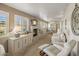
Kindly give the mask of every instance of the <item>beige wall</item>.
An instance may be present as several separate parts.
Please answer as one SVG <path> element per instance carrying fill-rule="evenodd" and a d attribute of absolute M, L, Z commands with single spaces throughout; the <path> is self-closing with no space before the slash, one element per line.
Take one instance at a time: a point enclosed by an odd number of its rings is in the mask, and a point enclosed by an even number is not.
<path fill-rule="evenodd" d="M 66 26 L 66 29 L 64 29 L 67 35 L 68 35 L 68 39 L 74 39 L 74 35 L 75 36 L 72 32 L 71 27 L 71 18 L 73 10 L 74 10 L 75 4 L 70 4 L 67 9 L 65 13 L 65 18 L 63 19 L 67 21 L 67 23 L 64 27 Z M 64 22 L 64 24 L 65 24 L 65 23 Z M 72 36 L 73 36 L 73 37 L 72 38 Z"/>

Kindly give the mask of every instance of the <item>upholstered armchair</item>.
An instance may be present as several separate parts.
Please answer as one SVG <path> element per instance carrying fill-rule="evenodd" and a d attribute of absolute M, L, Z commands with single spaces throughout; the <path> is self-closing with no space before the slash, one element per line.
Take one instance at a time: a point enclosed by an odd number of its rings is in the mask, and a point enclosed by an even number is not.
<path fill-rule="evenodd" d="M 74 40 L 70 40 L 70 41 L 64 44 L 64 47 L 61 52 L 56 55 L 60 56 L 65 56 L 69 55 L 72 51 L 76 44 L 76 41 Z"/>
<path fill-rule="evenodd" d="M 76 43 L 76 41 L 74 40 L 70 40 L 69 42 L 65 43 L 63 47 L 61 49 L 59 45 L 56 45 L 52 44 L 54 45 L 49 45 L 49 46 L 43 49 L 43 51 L 46 55 L 51 56 L 68 56 L 70 54 Z"/>
<path fill-rule="evenodd" d="M 66 39 L 67 41 L 66 35 L 63 33 L 59 33 L 55 34 L 51 37 L 50 42 L 49 44 L 45 44 L 39 47 L 41 50 L 42 50 L 50 45 L 54 45 L 53 44 L 56 46 L 60 46 L 62 48 L 64 45 Z"/>
<path fill-rule="evenodd" d="M 0 44 L 0 56 L 4 56 L 5 54 L 5 50 L 3 46 L 3 45 Z"/>

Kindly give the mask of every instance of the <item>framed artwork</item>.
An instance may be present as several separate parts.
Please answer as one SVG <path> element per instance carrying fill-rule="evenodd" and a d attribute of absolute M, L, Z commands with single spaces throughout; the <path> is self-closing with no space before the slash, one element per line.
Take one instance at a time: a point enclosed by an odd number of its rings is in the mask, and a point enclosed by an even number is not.
<path fill-rule="evenodd" d="M 71 25 L 72 31 L 75 35 L 79 35 L 79 8 L 77 4 L 75 4 L 75 7 L 72 13 L 71 21 Z"/>

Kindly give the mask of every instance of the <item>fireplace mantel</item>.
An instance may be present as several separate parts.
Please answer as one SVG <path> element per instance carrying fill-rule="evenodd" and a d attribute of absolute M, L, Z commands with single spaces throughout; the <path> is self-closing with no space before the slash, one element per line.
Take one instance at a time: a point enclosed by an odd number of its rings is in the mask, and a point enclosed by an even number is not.
<path fill-rule="evenodd" d="M 37 26 L 32 26 L 32 29 L 37 29 L 39 27 Z"/>

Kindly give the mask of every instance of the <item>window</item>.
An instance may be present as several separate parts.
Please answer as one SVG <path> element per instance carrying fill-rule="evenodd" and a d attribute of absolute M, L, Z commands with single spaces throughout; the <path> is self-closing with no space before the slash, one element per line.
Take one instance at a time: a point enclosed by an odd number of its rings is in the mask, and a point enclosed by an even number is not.
<path fill-rule="evenodd" d="M 20 15 L 15 15 L 15 29 L 14 27 L 15 32 L 26 32 L 27 30 L 27 21 L 26 17 L 18 16 Z"/>
<path fill-rule="evenodd" d="M 7 34 L 8 30 L 8 18 L 9 14 L 7 12 L 3 11 L 0 10 L 0 36 Z"/>
<path fill-rule="evenodd" d="M 22 29 L 21 27 L 22 32 L 26 32 L 27 30 L 27 21 L 25 17 L 22 17 L 22 21 L 21 19 L 22 23 Z"/>
<path fill-rule="evenodd" d="M 14 32 L 20 32 L 21 30 L 21 25 L 22 27 L 21 22 L 21 16 L 17 16 L 16 14 L 15 19 L 15 23 Z"/>

